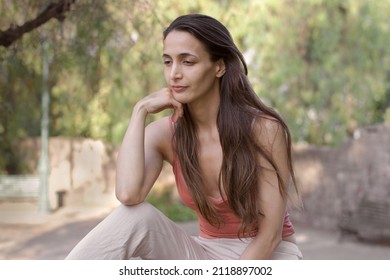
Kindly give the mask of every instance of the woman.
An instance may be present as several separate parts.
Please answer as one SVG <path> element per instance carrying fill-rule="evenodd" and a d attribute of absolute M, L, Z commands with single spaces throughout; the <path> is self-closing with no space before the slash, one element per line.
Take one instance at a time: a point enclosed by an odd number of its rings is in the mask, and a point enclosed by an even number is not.
<path fill-rule="evenodd" d="M 287 126 L 278 114 L 263 104 L 255 94 L 247 78 L 247 67 L 242 55 L 235 45 L 227 29 L 218 21 L 208 16 L 195 14 L 178 17 L 164 32 L 164 48 L 163 52 L 164 74 L 168 87 L 148 95 L 136 104 L 118 156 L 116 195 L 122 205 L 116 209 L 81 241 L 69 255 L 67 259 L 124 259 L 136 257 L 149 259 L 301 259 L 301 254 L 295 243 L 294 232 L 286 211 L 288 187 L 294 179 L 291 157 L 291 141 Z M 172 164 L 179 193 L 184 203 L 195 210 L 198 215 L 200 227 L 200 237 L 191 237 L 154 207 L 144 202 L 162 169 L 163 160 Z M 169 108 L 175 109 L 173 115 L 153 122 L 145 128 L 145 121 L 147 116 Z"/>

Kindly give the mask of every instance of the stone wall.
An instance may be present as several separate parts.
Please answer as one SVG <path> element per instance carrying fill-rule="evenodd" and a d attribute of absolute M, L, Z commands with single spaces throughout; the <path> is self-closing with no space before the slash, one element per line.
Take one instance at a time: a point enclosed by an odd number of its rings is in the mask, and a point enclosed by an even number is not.
<path fill-rule="evenodd" d="M 299 222 L 318 227 L 332 229 L 337 228 L 343 212 L 355 210 L 359 201 L 365 196 L 377 199 L 390 199 L 390 126 L 379 125 L 366 127 L 356 131 L 354 139 L 347 141 L 337 148 L 300 145 L 294 146 L 294 156 L 298 183 L 301 189 L 304 207 L 303 211 L 292 211 L 292 218 Z"/>
<path fill-rule="evenodd" d="M 85 139 L 70 139 L 58 137 L 54 137 L 49 139 L 49 156 L 50 164 L 49 187 L 49 198 L 52 209 L 58 208 L 58 198 L 57 193 L 65 191 L 65 205 L 109 205 L 117 203 L 114 195 L 115 173 L 115 164 L 117 152 L 109 145 L 99 140 Z M 24 157 L 31 170 L 38 172 L 38 163 L 40 144 L 39 138 L 23 142 L 21 149 Z"/>

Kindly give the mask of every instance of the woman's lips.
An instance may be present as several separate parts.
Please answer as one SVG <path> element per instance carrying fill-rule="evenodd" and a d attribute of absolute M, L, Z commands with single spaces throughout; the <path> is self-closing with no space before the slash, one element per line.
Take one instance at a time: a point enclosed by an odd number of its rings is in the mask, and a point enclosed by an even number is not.
<path fill-rule="evenodd" d="M 185 86 L 171 86 L 171 88 L 174 92 L 179 93 L 180 93 L 186 90 L 188 88 Z"/>

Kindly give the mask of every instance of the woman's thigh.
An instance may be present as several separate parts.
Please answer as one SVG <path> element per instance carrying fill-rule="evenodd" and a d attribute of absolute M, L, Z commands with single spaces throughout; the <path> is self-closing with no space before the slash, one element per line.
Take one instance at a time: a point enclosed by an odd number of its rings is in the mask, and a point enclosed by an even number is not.
<path fill-rule="evenodd" d="M 195 240 L 202 246 L 204 250 L 208 255 L 208 259 L 239 259 L 241 255 L 253 239 L 251 238 L 244 238 L 240 239 L 236 238 L 220 238 L 210 239 L 199 237 L 195 237 Z M 271 256 L 271 260 L 297 260 L 302 259 L 302 254 L 297 245 L 294 243 L 282 240 Z"/>
<path fill-rule="evenodd" d="M 283 241 L 283 239 L 275 250 L 271 257 L 272 260 L 301 260 L 303 257 L 301 252 L 298 246 L 294 243 L 287 241 Z"/>
<path fill-rule="evenodd" d="M 128 206 L 120 205 L 98 225 L 84 238 L 77 245 L 68 256 L 67 259 L 129 259 L 133 258 L 152 259 L 207 259 L 207 255 L 199 244 L 195 242 L 191 236 L 157 209 L 148 203 L 142 203 L 135 206 Z"/>

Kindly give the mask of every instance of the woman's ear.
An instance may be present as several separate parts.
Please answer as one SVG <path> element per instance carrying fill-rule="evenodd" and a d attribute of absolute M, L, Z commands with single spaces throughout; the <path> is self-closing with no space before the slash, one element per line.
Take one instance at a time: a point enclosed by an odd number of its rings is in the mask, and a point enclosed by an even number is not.
<path fill-rule="evenodd" d="M 221 77 L 225 74 L 225 69 L 226 71 L 224 60 L 222 58 L 217 61 L 217 66 L 216 77 L 220 78 Z"/>

